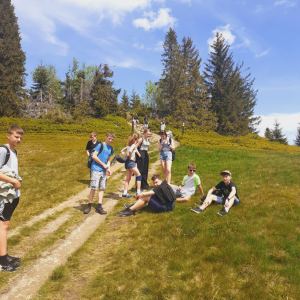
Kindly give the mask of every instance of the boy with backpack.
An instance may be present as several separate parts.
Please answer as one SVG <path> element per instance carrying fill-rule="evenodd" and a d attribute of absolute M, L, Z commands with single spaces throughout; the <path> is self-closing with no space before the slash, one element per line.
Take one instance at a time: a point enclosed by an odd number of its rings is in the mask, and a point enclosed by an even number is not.
<path fill-rule="evenodd" d="M 190 201 L 192 195 L 194 195 L 196 190 L 196 186 L 198 188 L 202 195 L 204 195 L 204 194 L 199 176 L 195 173 L 196 171 L 196 164 L 194 163 L 189 163 L 188 166 L 188 175 L 185 175 L 183 179 L 182 183 L 179 187 L 175 185 L 173 186 L 173 190 L 176 196 L 179 196 L 179 198 L 175 200 L 178 202 L 185 202 Z"/>
<path fill-rule="evenodd" d="M 3 193 L 3 195 L 0 195 L 1 208 L 0 225 L 0 271 L 4 271 L 13 272 L 21 268 L 19 264 L 21 261 L 21 259 L 17 257 L 13 257 L 7 254 L 7 233 L 11 217 L 19 202 L 20 192 L 21 183 L 18 181 L 22 179 L 18 175 L 18 163 L 17 152 L 15 149 L 20 143 L 22 141 L 23 131 L 19 126 L 14 125 L 9 128 L 7 136 L 9 142 L 5 145 L 0 146 L 0 169 L 2 170 L 7 169 L 6 175 L 0 171 L 0 180 L 6 187 L 8 182 L 10 185 L 10 193 L 13 190 L 14 195 L 12 195 L 12 199 Z M 8 176 L 9 172 L 12 176 Z"/>
<path fill-rule="evenodd" d="M 232 206 L 234 206 L 240 203 L 236 185 L 231 181 L 231 172 L 227 170 L 224 171 L 219 174 L 222 176 L 223 181 L 219 182 L 216 186 L 209 190 L 209 191 L 205 200 L 201 206 L 197 208 L 191 210 L 196 213 L 201 213 L 206 207 L 210 205 L 213 201 L 219 204 L 223 204 L 224 208 L 216 214 L 223 216 L 227 214 Z M 220 190 L 223 196 L 212 195 L 216 190 Z"/>
<path fill-rule="evenodd" d="M 103 209 L 102 204 L 103 197 L 105 188 L 106 190 L 107 179 L 106 175 L 111 176 L 110 163 L 110 159 L 114 152 L 114 150 L 110 144 L 114 141 L 115 135 L 113 132 L 108 132 L 105 138 L 105 142 L 97 145 L 94 150 L 92 157 L 91 170 L 90 183 L 89 188 L 91 188 L 89 198 L 89 202 L 87 206 L 84 211 L 84 214 L 88 214 L 91 209 L 91 205 L 96 191 L 99 187 L 98 196 L 98 203 L 95 211 L 100 214 L 107 214 L 107 212 Z"/>

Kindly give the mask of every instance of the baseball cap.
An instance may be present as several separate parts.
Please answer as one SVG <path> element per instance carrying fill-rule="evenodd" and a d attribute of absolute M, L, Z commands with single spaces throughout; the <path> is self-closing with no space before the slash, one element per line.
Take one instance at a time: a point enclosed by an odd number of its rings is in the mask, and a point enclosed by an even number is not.
<path fill-rule="evenodd" d="M 225 170 L 221 172 L 220 175 L 226 175 L 224 174 L 229 175 L 231 176 L 231 172 L 227 170 Z"/>

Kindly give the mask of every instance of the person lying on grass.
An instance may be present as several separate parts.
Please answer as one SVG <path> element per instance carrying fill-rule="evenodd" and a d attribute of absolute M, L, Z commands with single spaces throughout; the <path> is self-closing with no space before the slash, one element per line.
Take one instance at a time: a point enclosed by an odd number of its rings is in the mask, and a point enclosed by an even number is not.
<path fill-rule="evenodd" d="M 173 185 L 173 190 L 176 196 L 180 198 L 176 199 L 177 202 L 185 202 L 190 201 L 192 195 L 194 195 L 196 190 L 196 186 L 198 188 L 202 195 L 204 195 L 199 176 L 195 173 L 196 171 L 196 164 L 194 163 L 189 163 L 188 168 L 188 175 L 185 175 L 183 179 L 182 184 L 179 186 Z"/>
<path fill-rule="evenodd" d="M 220 211 L 217 213 L 221 216 L 223 216 L 227 214 L 232 206 L 234 206 L 240 203 L 238 195 L 236 186 L 231 180 L 231 172 L 227 170 L 224 171 L 219 174 L 221 175 L 223 180 L 214 187 L 210 189 L 204 202 L 200 207 L 191 210 L 196 213 L 200 213 L 208 206 L 214 201 L 218 203 L 219 204 L 223 204 L 224 208 Z M 221 190 L 223 197 L 221 196 L 217 196 L 212 194 L 212 193 L 217 190 Z"/>
<path fill-rule="evenodd" d="M 127 205 L 129 204 L 124 204 L 125 208 L 124 210 L 118 212 L 118 215 L 123 216 L 130 216 L 134 215 L 136 210 L 140 208 L 147 203 L 149 208 L 156 212 L 164 212 L 171 211 L 174 209 L 176 197 L 171 186 L 166 181 L 162 182 L 161 176 L 157 174 L 158 175 L 153 175 L 151 179 L 155 188 L 151 191 L 147 192 L 143 192 L 137 195 L 136 198 L 137 200 L 135 204 Z"/>

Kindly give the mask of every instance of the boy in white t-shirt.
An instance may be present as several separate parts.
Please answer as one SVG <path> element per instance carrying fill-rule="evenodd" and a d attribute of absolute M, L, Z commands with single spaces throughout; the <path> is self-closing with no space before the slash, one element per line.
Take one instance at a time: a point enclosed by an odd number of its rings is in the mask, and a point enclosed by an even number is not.
<path fill-rule="evenodd" d="M 20 192 L 21 183 L 16 179 L 8 176 L 0 172 L 0 181 L 7 183 L 11 183 L 13 185 L 16 192 L 15 194 L 15 198 L 11 201 L 6 198 L 0 195 L 0 199 L 3 205 L 2 209 L 3 209 L 2 213 L 0 217 L 0 271 L 4 271 L 13 272 L 21 268 L 20 263 L 21 259 L 17 257 L 12 257 L 7 254 L 7 233 L 11 217 L 13 213 L 19 202 Z M 18 162 L 17 153 L 15 147 L 20 144 L 24 133 L 22 129 L 18 125 L 14 125 L 9 128 L 7 136 L 8 140 L 7 144 L 0 147 L 0 169 L 5 165 L 18 175 Z"/>
<path fill-rule="evenodd" d="M 192 195 L 194 195 L 196 190 L 196 186 L 198 188 L 202 195 L 204 195 L 204 194 L 199 176 L 195 173 L 196 171 L 196 164 L 194 163 L 189 163 L 188 168 L 188 175 L 185 175 L 183 179 L 182 183 L 179 187 L 174 185 L 173 186 L 173 190 L 176 196 L 178 196 L 181 198 L 176 199 L 176 202 L 185 202 L 190 201 Z"/>

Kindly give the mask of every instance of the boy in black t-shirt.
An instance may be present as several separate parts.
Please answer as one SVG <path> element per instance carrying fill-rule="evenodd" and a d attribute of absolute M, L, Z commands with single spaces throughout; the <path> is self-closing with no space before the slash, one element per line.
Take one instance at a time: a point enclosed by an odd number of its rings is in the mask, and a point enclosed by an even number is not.
<path fill-rule="evenodd" d="M 220 211 L 219 210 L 218 215 L 223 216 L 227 214 L 232 206 L 239 204 L 239 199 L 236 185 L 232 182 L 231 181 L 231 172 L 227 170 L 224 171 L 219 174 L 222 176 L 223 180 L 214 187 L 210 189 L 204 202 L 200 207 L 191 210 L 196 213 L 200 213 L 208 206 L 214 201 L 218 203 L 219 204 L 223 204 L 224 208 Z M 214 195 L 212 193 L 217 190 L 221 190 L 223 197 Z"/>
<path fill-rule="evenodd" d="M 95 147 L 100 143 L 97 139 L 97 134 L 96 132 L 92 132 L 90 135 L 91 140 L 89 141 L 88 142 L 86 148 L 86 152 L 88 157 L 89 157 L 92 150 L 94 150 Z"/>

